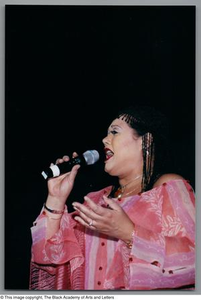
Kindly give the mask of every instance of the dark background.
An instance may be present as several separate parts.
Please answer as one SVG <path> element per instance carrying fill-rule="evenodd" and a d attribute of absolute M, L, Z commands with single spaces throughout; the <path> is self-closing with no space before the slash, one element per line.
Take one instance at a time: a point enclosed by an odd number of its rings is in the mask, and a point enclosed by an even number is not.
<path fill-rule="evenodd" d="M 6 144 L 6 161 L 5 176 L 6 180 L 5 213 L 5 289 L 28 289 L 31 242 L 30 228 L 42 207 L 47 195 L 46 183 L 40 172 L 57 158 L 75 151 L 82 153 L 89 149 L 97 149 L 101 155 L 100 161 L 84 170 L 80 170 L 69 203 L 73 200 L 82 201 L 84 195 L 92 190 L 99 189 L 113 182 L 104 172 L 102 139 L 106 134 L 107 128 L 118 110 L 132 103 L 148 104 L 159 109 L 169 118 L 171 126 L 171 144 L 174 157 L 172 171 L 182 175 L 189 180 L 195 190 L 195 6 L 39 6 L 6 5 L 6 57 L 5 68 Z"/>

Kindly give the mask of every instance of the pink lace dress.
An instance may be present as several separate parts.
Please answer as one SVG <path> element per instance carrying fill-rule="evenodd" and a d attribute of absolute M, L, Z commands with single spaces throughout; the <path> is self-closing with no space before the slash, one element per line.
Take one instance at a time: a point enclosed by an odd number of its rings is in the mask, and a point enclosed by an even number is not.
<path fill-rule="evenodd" d="M 172 180 L 160 186 L 138 195 L 123 198 L 119 203 L 135 224 L 135 230 L 131 249 L 122 241 L 106 236 L 85 228 L 76 222 L 73 217 L 73 213 L 69 214 L 66 209 L 61 221 L 60 230 L 50 239 L 46 241 L 46 216 L 41 212 L 31 229 L 33 242 L 30 275 L 30 289 L 37 290 L 138 290 L 171 289 L 183 287 L 195 284 L 195 202 L 194 193 L 188 182 L 184 180 Z M 111 186 L 100 191 L 91 193 L 87 195 L 98 205 L 103 205 L 103 195 L 109 193 Z"/>

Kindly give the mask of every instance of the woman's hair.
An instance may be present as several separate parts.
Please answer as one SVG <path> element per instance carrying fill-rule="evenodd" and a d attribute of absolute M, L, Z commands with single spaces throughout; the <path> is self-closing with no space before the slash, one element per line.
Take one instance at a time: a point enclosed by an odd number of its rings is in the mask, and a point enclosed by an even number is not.
<path fill-rule="evenodd" d="M 169 145 L 168 141 L 169 135 L 169 126 L 167 118 L 163 114 L 152 107 L 137 105 L 139 106 L 132 106 L 126 109 L 121 110 L 116 117 L 122 119 L 132 128 L 136 131 L 139 136 L 142 136 L 143 168 L 142 191 L 145 191 L 151 188 L 158 177 L 166 172 L 169 165 Z"/>

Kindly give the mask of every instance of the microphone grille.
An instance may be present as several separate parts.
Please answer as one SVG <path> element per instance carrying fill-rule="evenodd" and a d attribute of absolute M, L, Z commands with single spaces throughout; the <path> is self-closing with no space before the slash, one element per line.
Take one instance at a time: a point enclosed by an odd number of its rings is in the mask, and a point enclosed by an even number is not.
<path fill-rule="evenodd" d="M 87 150 L 87 151 L 83 153 L 83 155 L 87 165 L 90 165 L 96 163 L 99 159 L 100 156 L 99 155 L 98 151 L 94 150 Z"/>

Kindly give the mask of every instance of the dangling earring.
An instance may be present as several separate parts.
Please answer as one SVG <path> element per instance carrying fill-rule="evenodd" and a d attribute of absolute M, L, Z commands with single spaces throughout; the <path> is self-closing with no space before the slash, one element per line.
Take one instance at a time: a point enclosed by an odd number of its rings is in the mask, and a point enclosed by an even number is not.
<path fill-rule="evenodd" d="M 147 188 L 150 182 L 154 167 L 154 146 L 153 137 L 151 133 L 148 132 L 142 136 L 142 143 L 143 161 L 143 168 L 142 187 L 142 191 L 146 191 Z"/>

